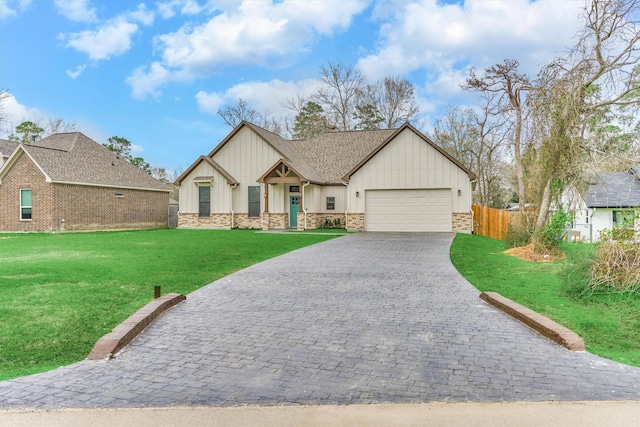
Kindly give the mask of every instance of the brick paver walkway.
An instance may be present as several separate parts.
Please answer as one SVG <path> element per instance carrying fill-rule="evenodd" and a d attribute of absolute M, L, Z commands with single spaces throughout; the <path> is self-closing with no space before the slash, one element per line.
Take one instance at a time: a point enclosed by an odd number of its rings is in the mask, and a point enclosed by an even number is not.
<path fill-rule="evenodd" d="M 164 314 L 112 361 L 85 361 L 42 374 L 0 382 L 0 409 L 80 407 L 144 407 L 176 405 L 306 404 L 453 401 L 526 401 L 640 399 L 640 369 L 618 364 L 587 353 L 574 353 L 554 344 L 481 301 L 476 290 L 457 273 L 447 257 L 453 234 L 385 234 L 361 233 L 311 246 L 242 270 L 187 296 L 188 300 Z"/>

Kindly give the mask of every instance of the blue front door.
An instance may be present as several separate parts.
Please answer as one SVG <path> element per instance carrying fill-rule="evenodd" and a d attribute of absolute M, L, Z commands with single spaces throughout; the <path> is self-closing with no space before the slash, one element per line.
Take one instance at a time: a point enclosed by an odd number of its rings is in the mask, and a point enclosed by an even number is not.
<path fill-rule="evenodd" d="M 299 211 L 300 205 L 300 196 L 290 196 L 290 206 L 289 225 L 292 227 L 297 227 L 297 215 Z"/>

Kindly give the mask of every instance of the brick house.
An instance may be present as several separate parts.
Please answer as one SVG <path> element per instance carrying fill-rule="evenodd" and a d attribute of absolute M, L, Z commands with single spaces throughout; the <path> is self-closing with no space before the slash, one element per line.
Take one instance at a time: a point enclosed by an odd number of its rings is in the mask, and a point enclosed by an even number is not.
<path fill-rule="evenodd" d="M 55 134 L 30 144 L 24 144 L 12 141 L 0 140 L 0 232 L 101 230 L 122 229 L 166 228 L 168 220 L 169 188 L 141 170 L 80 132 Z"/>
<path fill-rule="evenodd" d="M 288 140 L 250 123 L 242 122 L 206 156 L 201 156 L 175 181 L 180 190 L 179 228 L 247 228 L 264 229 L 281 228 L 312 229 L 320 227 L 328 221 L 351 230 L 382 231 L 451 231 L 472 232 L 471 199 L 475 175 L 408 123 L 397 129 L 324 133 L 307 140 Z"/>

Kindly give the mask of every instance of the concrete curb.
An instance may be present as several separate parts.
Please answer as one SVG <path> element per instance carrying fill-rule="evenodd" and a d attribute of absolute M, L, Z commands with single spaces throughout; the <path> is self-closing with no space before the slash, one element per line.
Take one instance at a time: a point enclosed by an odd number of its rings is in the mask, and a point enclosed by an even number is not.
<path fill-rule="evenodd" d="M 99 339 L 94 346 L 87 358 L 91 360 L 110 359 L 120 350 L 130 342 L 140 333 L 156 318 L 163 312 L 186 299 L 184 295 L 172 293 L 156 299 L 140 309 L 110 332 Z"/>
<path fill-rule="evenodd" d="M 585 346 L 583 339 L 572 331 L 562 326 L 548 318 L 537 313 L 494 292 L 484 292 L 480 294 L 480 298 L 514 318 L 518 320 L 544 336 L 572 351 L 585 351 Z"/>

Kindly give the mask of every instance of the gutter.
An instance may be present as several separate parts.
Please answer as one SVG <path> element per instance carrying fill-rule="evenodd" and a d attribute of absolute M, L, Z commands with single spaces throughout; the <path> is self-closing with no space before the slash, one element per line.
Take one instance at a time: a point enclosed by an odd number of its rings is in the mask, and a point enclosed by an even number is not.
<path fill-rule="evenodd" d="M 302 187 L 302 200 L 304 204 L 303 206 L 304 222 L 304 230 L 307 230 L 307 214 L 306 201 L 304 193 L 304 188 L 311 183 L 308 180 Z"/>
<path fill-rule="evenodd" d="M 231 229 L 235 228 L 234 227 L 234 217 L 235 213 L 233 210 L 233 203 L 232 205 L 233 199 L 233 190 L 239 185 L 237 184 L 233 184 L 230 189 L 230 203 L 231 223 Z"/>
<path fill-rule="evenodd" d="M 347 228 L 347 224 L 349 209 L 349 199 L 348 187 L 349 183 L 344 181 L 341 181 L 341 182 L 347 189 L 346 199 L 347 203 L 347 207 L 344 214 L 345 216 L 345 230 L 349 230 Z"/>

